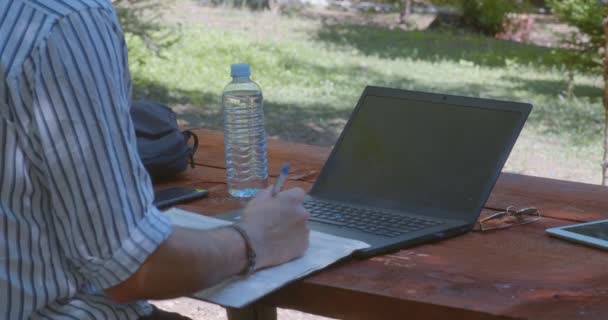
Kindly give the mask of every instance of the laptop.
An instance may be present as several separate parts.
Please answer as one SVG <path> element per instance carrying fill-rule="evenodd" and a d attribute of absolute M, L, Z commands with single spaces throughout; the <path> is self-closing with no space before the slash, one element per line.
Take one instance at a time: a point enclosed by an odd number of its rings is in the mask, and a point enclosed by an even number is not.
<path fill-rule="evenodd" d="M 310 227 L 314 230 L 367 242 L 371 247 L 354 252 L 357 256 L 366 257 L 414 245 L 455 236 L 470 231 L 474 226 L 523 127 L 532 108 L 531 104 L 437 94 L 369 86 L 365 90 L 303 205 L 310 211 Z M 223 218 L 234 219 L 233 213 Z"/>

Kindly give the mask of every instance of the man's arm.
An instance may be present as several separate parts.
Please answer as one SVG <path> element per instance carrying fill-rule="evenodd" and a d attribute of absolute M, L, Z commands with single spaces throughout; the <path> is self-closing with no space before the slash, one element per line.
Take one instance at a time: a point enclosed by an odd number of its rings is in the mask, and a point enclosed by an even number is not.
<path fill-rule="evenodd" d="M 186 295 L 212 285 L 227 277 L 238 273 L 244 269 L 246 264 L 245 248 L 243 240 L 235 230 L 226 228 L 204 231 L 175 227 L 172 235 L 148 258 L 137 272 L 123 283 L 106 290 L 106 294 L 115 301 L 122 302 L 145 299 L 168 299 Z"/>
<path fill-rule="evenodd" d="M 128 279 L 118 285 L 106 290 L 106 294 L 119 303 L 142 299 L 167 299 L 187 295 L 213 285 L 244 270 L 247 265 L 245 243 L 241 235 L 233 229 L 226 228 L 204 231 L 175 227 L 172 235 L 144 262 L 139 270 Z M 258 269 L 288 261 L 303 254 L 308 246 L 308 229 L 306 225 L 308 214 L 302 206 L 304 191 L 300 189 L 294 189 L 281 193 L 276 198 L 270 197 L 270 188 L 261 192 L 244 211 L 240 224 L 249 235 L 257 255 Z"/>
<path fill-rule="evenodd" d="M 154 194 L 150 179 L 137 152 L 136 138 L 129 112 L 129 81 L 124 42 L 113 13 L 107 9 L 97 8 L 74 12 L 57 22 L 29 60 L 36 75 L 27 82 L 34 98 L 32 110 L 31 140 L 36 142 L 36 154 L 43 169 L 41 176 L 47 188 L 45 196 L 51 204 L 47 227 L 57 229 L 61 254 L 74 272 L 98 289 L 107 290 L 110 296 L 121 301 L 149 298 L 167 298 L 191 293 L 215 283 L 227 276 L 243 271 L 245 256 L 244 241 L 236 231 L 226 230 L 199 232 L 172 227 L 168 218 L 152 205 Z M 305 193 L 301 190 L 291 190 L 271 198 L 269 190 L 264 190 L 246 209 L 240 223 L 251 239 L 260 267 L 281 263 L 302 254 L 307 247 L 308 231 L 306 224 L 307 214 L 302 205 Z"/>

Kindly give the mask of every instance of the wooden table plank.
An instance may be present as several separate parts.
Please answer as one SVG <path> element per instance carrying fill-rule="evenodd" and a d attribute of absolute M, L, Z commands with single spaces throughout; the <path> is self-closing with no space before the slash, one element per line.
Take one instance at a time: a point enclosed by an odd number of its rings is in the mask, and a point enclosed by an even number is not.
<path fill-rule="evenodd" d="M 237 309 L 231 308 L 227 309 L 227 316 L 228 320 L 277 320 L 277 312 L 276 307 L 269 307 L 259 303 L 257 303 L 248 307 Z"/>
<path fill-rule="evenodd" d="M 351 291 L 355 300 L 359 295 L 395 298 L 399 300 L 447 307 L 445 317 L 449 316 L 453 308 L 464 308 L 490 314 L 499 314 L 512 317 L 531 317 L 535 319 L 553 319 L 553 314 L 542 315 L 536 314 L 534 309 L 537 304 L 557 302 L 555 307 L 565 313 L 574 310 L 584 311 L 590 306 L 608 308 L 608 275 L 606 271 L 608 256 L 598 250 L 573 244 L 547 237 L 544 233 L 544 228 L 563 225 L 564 221 L 548 218 L 540 222 L 488 233 L 475 232 L 433 244 L 428 244 L 363 261 L 353 261 L 330 269 L 295 284 L 290 288 L 270 298 L 272 303 L 281 306 L 290 306 L 294 303 L 286 292 L 300 292 L 307 289 L 321 292 L 338 288 Z M 396 313 L 400 306 L 394 306 Z M 595 306 L 593 300 L 600 304 Z"/>
<path fill-rule="evenodd" d="M 278 140 L 268 139 L 269 176 L 278 176 L 283 164 L 288 161 L 290 165 L 290 179 L 314 182 L 318 173 L 322 167 L 330 153 L 331 149 L 323 147 L 290 143 Z M 223 134 L 221 131 L 203 130 L 194 130 L 200 140 L 199 152 L 195 155 L 195 163 L 200 165 L 225 169 L 224 150 Z M 294 153 L 299 156 L 293 157 Z"/>
<path fill-rule="evenodd" d="M 210 192 L 208 197 L 176 206 L 182 209 L 207 215 L 214 215 L 231 210 L 235 210 L 244 207 L 247 201 L 242 201 L 230 196 L 227 190 L 225 173 L 225 169 L 197 165 L 195 169 L 188 169 L 177 178 L 166 181 L 158 182 L 154 184 L 155 190 L 177 186 L 184 186 L 207 189 Z M 312 186 L 310 182 L 295 180 L 287 180 L 284 185 L 284 188 L 291 188 L 298 187 L 303 189 L 308 192 Z M 276 178 L 272 177 L 268 180 L 270 184 L 274 183 Z"/>
<path fill-rule="evenodd" d="M 601 219 L 608 219 L 608 188 L 601 186 L 507 173 L 502 173 L 489 200 L 486 205 L 487 208 L 504 209 L 512 204 L 519 207 L 534 206 L 542 209 L 543 213 L 551 217 L 572 221 L 589 221 Z M 310 182 L 314 182 L 320 170 L 331 152 L 330 148 L 290 143 L 278 140 L 268 140 L 269 162 L 269 174 L 276 177 L 284 162 L 289 162 L 291 166 L 290 179 Z M 195 130 L 201 137 L 201 150 L 195 157 L 195 162 L 202 166 L 225 169 L 223 153 L 223 135 L 222 131 L 202 130 Z"/>
<path fill-rule="evenodd" d="M 464 306 L 456 308 L 424 303 L 385 296 L 380 296 L 360 291 L 355 291 L 332 286 L 321 286 L 303 281 L 291 285 L 268 297 L 262 302 L 286 308 L 298 310 L 308 313 L 339 319 L 367 319 L 371 320 L 386 319 L 460 320 L 488 320 L 511 319 L 510 317 L 469 310 Z"/>
<path fill-rule="evenodd" d="M 293 284 L 264 299 L 262 304 L 280 306 L 338 318 L 361 319 L 399 318 L 452 319 L 604 319 L 608 311 L 608 257 L 605 252 L 548 237 L 544 232 L 545 228 L 608 217 L 608 189 L 599 186 L 503 173 L 486 205 L 489 209 L 503 209 L 510 205 L 521 207 L 534 206 L 542 209 L 544 220 L 527 225 L 485 233 L 474 232 L 436 243 L 423 245 L 370 259 L 343 263 Z M 222 136 L 219 132 L 203 131 L 201 137 L 204 143 L 197 159 L 197 169 L 186 172 L 181 181 L 185 184 L 207 186 L 212 190 L 211 197 L 182 207 L 195 212 L 214 214 L 243 205 L 228 197 L 225 185 Z M 284 161 L 296 164 L 293 168 L 304 175 L 291 175 L 287 186 L 299 186 L 308 189 L 329 153 L 329 149 L 269 141 L 270 166 L 275 175 Z"/>
<path fill-rule="evenodd" d="M 584 222 L 602 219 L 608 219 L 608 187 L 588 184 L 544 178 L 527 176 L 509 173 L 503 173 L 486 205 L 489 208 L 503 209 L 510 205 L 521 207 L 532 206 L 542 209 L 544 215 L 564 220 Z"/>

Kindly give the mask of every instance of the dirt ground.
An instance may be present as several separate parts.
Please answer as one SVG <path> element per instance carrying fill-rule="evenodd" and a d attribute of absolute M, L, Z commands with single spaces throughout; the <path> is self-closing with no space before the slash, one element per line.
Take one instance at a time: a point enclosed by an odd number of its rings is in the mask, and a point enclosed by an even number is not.
<path fill-rule="evenodd" d="M 191 317 L 194 320 L 223 320 L 227 319 L 226 313 L 224 308 L 204 302 L 188 298 L 181 298 L 172 300 L 158 301 L 153 302 L 157 307 L 168 311 L 177 312 L 183 315 Z M 278 320 L 316 320 L 331 319 L 325 317 L 317 316 L 292 310 L 278 309 Z"/>

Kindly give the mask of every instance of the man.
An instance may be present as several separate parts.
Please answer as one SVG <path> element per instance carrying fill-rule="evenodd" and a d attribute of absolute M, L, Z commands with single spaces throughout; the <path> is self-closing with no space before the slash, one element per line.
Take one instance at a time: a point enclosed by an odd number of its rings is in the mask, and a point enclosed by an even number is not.
<path fill-rule="evenodd" d="M 149 178 L 137 155 L 133 126 L 129 116 L 131 82 L 127 64 L 127 51 L 121 29 L 109 0 L 0 0 L 0 319 L 163 319 L 163 314 L 141 300 L 170 298 L 186 295 L 216 283 L 229 276 L 244 272 L 252 267 L 261 268 L 282 263 L 303 254 L 308 245 L 307 212 L 302 206 L 304 192 L 299 189 L 288 190 L 273 198 L 266 189 L 247 206 L 238 228 L 224 228 L 204 232 L 175 227 L 152 205 L 153 192 Z M 247 257 L 252 250 L 258 256 L 255 262 Z"/>

